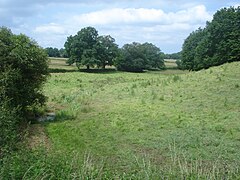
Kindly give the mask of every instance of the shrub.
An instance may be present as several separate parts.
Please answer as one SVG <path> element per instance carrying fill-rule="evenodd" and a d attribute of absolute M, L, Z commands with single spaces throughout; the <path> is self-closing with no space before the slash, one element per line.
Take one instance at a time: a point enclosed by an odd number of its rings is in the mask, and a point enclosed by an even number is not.
<path fill-rule="evenodd" d="M 43 105 L 46 99 L 42 92 L 42 86 L 45 81 L 48 74 L 48 70 L 47 55 L 43 49 L 39 47 L 35 41 L 31 40 L 26 36 L 22 34 L 18 35 L 14 35 L 9 29 L 2 27 L 0 30 L 0 77 L 1 75 L 0 87 L 1 91 L 0 98 L 6 97 L 10 101 L 9 105 L 14 108 L 20 108 L 22 113 L 26 113 L 29 108 L 30 107 L 37 104 Z"/>
<path fill-rule="evenodd" d="M 26 36 L 22 34 L 18 35 L 14 35 L 10 30 L 4 27 L 0 27 L 0 154 L 2 156 L 4 152 L 9 150 L 15 147 L 14 145 L 16 141 L 17 135 L 18 126 L 23 119 L 26 119 L 31 109 L 34 109 L 35 106 L 44 105 L 46 99 L 42 92 L 42 86 L 48 74 L 48 69 L 47 56 L 44 50 L 38 46 L 36 42 L 30 39 Z"/>

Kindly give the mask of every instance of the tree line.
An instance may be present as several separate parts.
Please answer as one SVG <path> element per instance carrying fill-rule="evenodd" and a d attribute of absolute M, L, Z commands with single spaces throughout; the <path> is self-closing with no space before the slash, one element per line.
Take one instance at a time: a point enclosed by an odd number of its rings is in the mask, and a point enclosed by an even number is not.
<path fill-rule="evenodd" d="M 169 54 L 164 54 L 164 59 L 169 59 L 180 60 L 181 58 L 181 50 L 180 52 Z"/>
<path fill-rule="evenodd" d="M 213 17 L 212 21 L 207 23 L 205 28 L 200 28 L 190 34 L 184 42 L 182 49 L 182 57 L 180 62 L 178 62 L 180 68 L 184 69 L 193 70 L 198 70 L 215 66 L 223 64 L 227 62 L 239 61 L 240 59 L 240 6 L 236 8 L 232 7 L 228 8 L 224 8 L 216 12 Z"/>
<path fill-rule="evenodd" d="M 87 27 L 80 30 L 76 35 L 68 37 L 64 45 L 67 55 L 69 58 L 67 62 L 70 65 L 74 63 L 76 64 L 78 68 L 84 66 L 88 69 L 92 67 L 100 67 L 104 69 L 106 66 L 110 66 L 114 65 L 118 70 L 129 71 L 137 71 L 137 72 L 153 68 L 164 68 L 164 55 L 159 48 L 154 45 L 150 43 L 146 43 L 142 44 L 134 42 L 130 44 L 126 44 L 121 48 L 115 43 L 115 39 L 109 35 L 105 35 L 99 36 L 97 30 L 93 27 Z"/>
<path fill-rule="evenodd" d="M 68 58 L 67 53 L 66 55 L 66 50 L 63 48 L 59 48 L 61 49 L 51 47 L 47 47 L 46 49 L 45 47 L 45 50 L 49 57 L 55 57 Z"/>

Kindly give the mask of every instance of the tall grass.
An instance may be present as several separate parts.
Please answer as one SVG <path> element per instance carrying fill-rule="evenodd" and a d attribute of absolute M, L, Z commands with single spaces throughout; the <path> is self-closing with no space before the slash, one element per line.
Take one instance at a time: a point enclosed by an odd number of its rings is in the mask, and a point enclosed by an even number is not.
<path fill-rule="evenodd" d="M 184 153 L 177 153 L 174 143 L 169 144 L 170 158 L 168 161 L 162 161 L 161 165 L 157 165 L 146 153 L 141 156 L 131 156 L 131 164 L 115 169 L 107 165 L 107 160 L 96 158 L 90 153 L 86 151 L 81 157 L 77 152 L 70 155 L 61 155 L 57 153 L 53 154 L 49 154 L 43 150 L 29 151 L 24 150 L 16 154 L 12 154 L 10 158 L 3 160 L 3 162 L 0 173 L 0 179 L 76 179 L 150 179 L 225 179 L 238 179 L 240 176 L 239 165 L 238 163 L 223 161 L 221 159 L 217 159 L 213 162 L 207 162 L 200 158 L 198 159 L 187 160 Z"/>

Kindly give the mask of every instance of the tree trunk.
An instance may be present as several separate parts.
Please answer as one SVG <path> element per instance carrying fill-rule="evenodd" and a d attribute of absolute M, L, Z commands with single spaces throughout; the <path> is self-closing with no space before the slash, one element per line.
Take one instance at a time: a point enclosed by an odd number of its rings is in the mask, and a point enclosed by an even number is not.
<path fill-rule="evenodd" d="M 87 70 L 91 69 L 90 68 L 89 64 L 88 66 L 87 64 Z"/>
<path fill-rule="evenodd" d="M 102 69 L 105 69 L 106 64 L 103 64 Z"/>

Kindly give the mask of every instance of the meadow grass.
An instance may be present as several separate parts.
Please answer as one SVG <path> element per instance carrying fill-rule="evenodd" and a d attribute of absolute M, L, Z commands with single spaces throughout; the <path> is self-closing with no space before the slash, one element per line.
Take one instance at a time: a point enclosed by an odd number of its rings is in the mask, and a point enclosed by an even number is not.
<path fill-rule="evenodd" d="M 116 72 L 111 74 L 84 73 L 80 72 L 52 74 L 45 88 L 46 94 L 49 98 L 49 106 L 58 113 L 59 121 L 47 124 L 46 128 L 53 147 L 57 151 L 64 153 L 77 153 L 81 155 L 89 151 L 94 157 L 104 160 L 111 170 L 115 171 L 126 172 L 134 166 L 133 157 L 140 158 L 147 156 L 154 166 L 161 166 L 165 164 L 172 163 L 171 159 L 173 154 L 186 164 L 186 168 L 199 161 L 203 163 L 204 169 L 217 163 L 222 166 L 239 163 L 240 133 L 240 95 L 239 91 L 240 63 L 238 62 L 195 72 L 180 74 L 176 70 L 169 74 L 164 71 L 157 72 L 135 73 Z M 174 154 L 172 151 L 174 145 Z"/>
<path fill-rule="evenodd" d="M 66 62 L 67 58 L 58 58 L 50 57 L 49 60 L 49 68 L 50 72 L 64 72 L 62 71 L 66 72 L 77 71 L 77 67 L 74 65 L 70 65 L 66 64 Z"/>
<path fill-rule="evenodd" d="M 51 147 L 46 156 L 40 158 L 36 166 L 25 170 L 25 177 L 31 177 L 70 179 L 160 179 L 168 178 L 178 179 L 231 179 L 240 177 L 239 169 L 240 159 L 240 92 L 240 63 L 236 62 L 196 72 L 189 72 L 177 70 L 158 71 L 141 73 L 114 72 L 110 73 L 86 73 L 82 72 L 60 73 L 52 73 L 44 89 L 45 93 L 48 97 L 48 109 L 57 113 L 55 122 L 44 123 L 47 135 L 51 143 Z M 37 174 L 33 175 L 32 169 L 36 170 Z M 45 165 L 49 163 L 52 164 L 51 168 Z"/>

